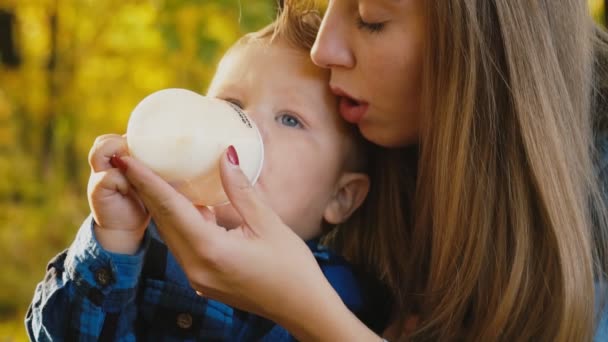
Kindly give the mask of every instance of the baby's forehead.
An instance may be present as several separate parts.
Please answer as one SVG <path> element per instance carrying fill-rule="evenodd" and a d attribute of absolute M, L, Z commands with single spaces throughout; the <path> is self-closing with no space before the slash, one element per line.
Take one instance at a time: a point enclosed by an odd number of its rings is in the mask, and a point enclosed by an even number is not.
<path fill-rule="evenodd" d="M 312 115 L 320 118 L 314 119 L 342 131 L 346 130 L 347 125 L 338 114 L 337 97 L 330 91 L 329 82 L 330 71 L 317 66 L 313 63 L 307 50 L 297 47 L 282 39 L 251 38 L 240 40 L 229 49 L 220 63 L 219 73 L 214 78 L 216 91 L 220 89 L 225 92 L 243 94 L 251 91 L 252 86 L 263 87 L 266 81 L 272 83 L 271 88 L 280 89 L 275 100 L 285 103 L 305 113 L 306 116 Z"/>
<path fill-rule="evenodd" d="M 221 59 L 213 80 L 220 79 L 224 81 L 233 81 L 236 77 L 241 83 L 243 74 L 247 74 L 256 79 L 256 83 L 265 80 L 286 84 L 301 84 L 320 83 L 329 91 L 329 81 L 330 71 L 315 65 L 306 50 L 294 46 L 282 39 L 271 40 L 266 38 L 256 38 L 252 39 L 241 39 L 230 48 Z"/>

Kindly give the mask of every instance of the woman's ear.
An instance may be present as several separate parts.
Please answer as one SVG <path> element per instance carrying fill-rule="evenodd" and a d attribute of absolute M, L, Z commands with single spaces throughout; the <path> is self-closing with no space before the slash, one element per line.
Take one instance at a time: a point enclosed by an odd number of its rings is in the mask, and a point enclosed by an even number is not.
<path fill-rule="evenodd" d="M 363 173 L 348 172 L 342 174 L 337 184 L 337 189 L 325 209 L 323 217 L 328 223 L 333 225 L 342 223 L 350 217 L 354 211 L 360 207 L 369 192 L 370 183 L 369 176 Z"/>

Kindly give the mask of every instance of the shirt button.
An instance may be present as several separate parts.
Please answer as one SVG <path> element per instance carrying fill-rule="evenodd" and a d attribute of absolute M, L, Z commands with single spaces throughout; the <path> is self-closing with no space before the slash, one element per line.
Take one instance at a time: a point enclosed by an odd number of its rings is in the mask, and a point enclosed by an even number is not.
<path fill-rule="evenodd" d="M 178 327 L 182 329 L 189 329 L 192 325 L 193 321 L 191 315 L 187 313 L 181 313 L 177 315 L 177 319 L 176 322 Z"/>
<path fill-rule="evenodd" d="M 95 274 L 95 278 L 98 283 L 102 286 L 105 286 L 110 283 L 111 275 L 109 270 L 105 268 L 100 268 L 102 269 L 97 270 Z"/>

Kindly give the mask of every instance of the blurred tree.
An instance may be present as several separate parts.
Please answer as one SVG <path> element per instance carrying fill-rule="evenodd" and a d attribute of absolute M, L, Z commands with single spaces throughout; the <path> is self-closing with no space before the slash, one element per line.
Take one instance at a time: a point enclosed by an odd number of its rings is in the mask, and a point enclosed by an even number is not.
<path fill-rule="evenodd" d="M 15 17 L 13 13 L 4 10 L 0 10 L 0 63 L 1 63 L 8 67 L 16 67 L 20 64 L 20 60 L 17 54 L 16 49 L 14 42 L 13 32 Z"/>
<path fill-rule="evenodd" d="M 590 11 L 595 20 L 599 23 L 604 24 L 607 22 L 606 19 L 606 15 L 604 10 L 606 7 L 606 3 L 608 0 L 588 0 L 589 8 L 590 6 Z"/>

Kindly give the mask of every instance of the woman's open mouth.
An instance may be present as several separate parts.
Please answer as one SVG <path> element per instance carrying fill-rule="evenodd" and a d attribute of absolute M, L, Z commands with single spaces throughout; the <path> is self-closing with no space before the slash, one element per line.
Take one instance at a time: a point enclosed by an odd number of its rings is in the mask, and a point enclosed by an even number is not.
<path fill-rule="evenodd" d="M 335 95 L 339 96 L 339 111 L 341 115 L 347 122 L 355 124 L 359 123 L 366 113 L 368 109 L 369 105 L 367 102 L 361 101 L 354 98 L 349 95 L 345 92 L 338 88 L 332 87 L 331 90 Z"/>

